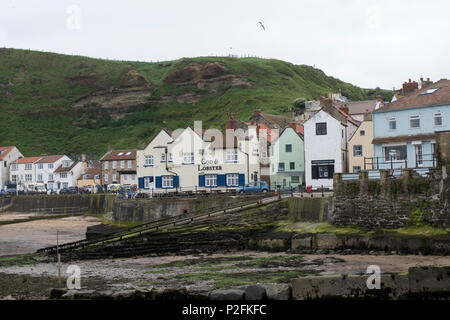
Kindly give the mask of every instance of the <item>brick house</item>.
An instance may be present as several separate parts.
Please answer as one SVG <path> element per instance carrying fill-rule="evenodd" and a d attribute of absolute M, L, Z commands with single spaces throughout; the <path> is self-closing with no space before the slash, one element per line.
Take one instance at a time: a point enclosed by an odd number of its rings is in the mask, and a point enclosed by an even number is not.
<path fill-rule="evenodd" d="M 100 159 L 101 165 L 101 181 L 102 185 L 114 184 L 129 185 L 137 185 L 136 166 L 136 150 L 110 150 Z"/>

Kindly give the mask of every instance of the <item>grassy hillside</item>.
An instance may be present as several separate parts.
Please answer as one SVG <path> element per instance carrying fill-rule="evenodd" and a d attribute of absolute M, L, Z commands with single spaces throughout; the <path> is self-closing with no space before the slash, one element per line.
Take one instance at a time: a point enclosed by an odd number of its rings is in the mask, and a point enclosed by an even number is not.
<path fill-rule="evenodd" d="M 251 58 L 203 57 L 156 63 L 121 61 L 112 61 L 16 49 L 0 49 L 0 145 L 16 145 L 26 156 L 59 153 L 72 155 L 84 152 L 92 156 L 99 156 L 105 152 L 109 144 L 117 148 L 135 148 L 147 143 L 162 126 L 174 129 L 191 123 L 195 120 L 203 120 L 205 126 L 223 128 L 227 113 L 231 111 L 236 113 L 239 119 L 247 119 L 255 108 L 260 108 L 264 112 L 282 114 L 292 105 L 293 100 L 300 97 L 310 99 L 330 90 L 339 90 L 351 100 L 372 99 L 379 93 L 389 100 L 390 92 L 382 90 L 362 89 L 326 75 L 322 71 L 306 65 L 295 65 L 281 61 Z M 120 93 L 120 89 L 140 80 L 126 78 L 130 70 L 147 81 L 148 97 L 138 103 L 119 106 L 91 102 L 75 107 L 80 98 L 85 97 L 97 93 L 105 99 L 115 99 Z M 205 75 L 206 87 L 194 80 L 189 83 L 169 81 L 170 76 L 191 64 L 202 67 L 209 63 L 217 63 L 228 71 L 224 78 L 219 74 Z M 132 91 L 123 96 L 133 101 Z"/>

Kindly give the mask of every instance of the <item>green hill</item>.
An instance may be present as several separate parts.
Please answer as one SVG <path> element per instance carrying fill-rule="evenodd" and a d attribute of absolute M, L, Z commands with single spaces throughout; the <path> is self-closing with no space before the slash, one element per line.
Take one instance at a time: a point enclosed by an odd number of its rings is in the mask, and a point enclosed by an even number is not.
<path fill-rule="evenodd" d="M 297 97 L 311 99 L 331 90 L 340 91 L 351 100 L 374 99 L 377 93 L 390 100 L 391 92 L 384 90 L 362 89 L 324 74 L 321 70 L 305 65 L 297 65 L 273 59 L 217 57 L 184 58 L 179 60 L 155 63 L 124 61 L 113 61 L 41 52 L 2 48 L 0 52 L 0 145 L 16 145 L 26 156 L 61 153 L 72 155 L 84 152 L 92 156 L 101 156 L 111 144 L 116 148 L 137 148 L 147 143 L 162 126 L 174 129 L 190 124 L 195 120 L 203 120 L 204 126 L 222 128 L 228 112 L 235 112 L 240 119 L 247 119 L 255 108 L 259 108 L 268 113 L 283 114 Z"/>

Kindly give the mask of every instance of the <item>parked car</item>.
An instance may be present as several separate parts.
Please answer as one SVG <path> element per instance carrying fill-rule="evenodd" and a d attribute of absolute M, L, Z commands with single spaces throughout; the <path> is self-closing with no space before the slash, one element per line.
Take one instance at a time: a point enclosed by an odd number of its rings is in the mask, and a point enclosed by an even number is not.
<path fill-rule="evenodd" d="M 93 191 L 94 187 L 92 186 L 82 186 L 84 187 L 80 187 L 79 190 L 80 193 L 93 193 Z"/>
<path fill-rule="evenodd" d="M 13 188 L 8 188 L 6 191 L 7 194 L 10 195 L 16 195 L 17 193 L 17 189 Z"/>
<path fill-rule="evenodd" d="M 94 193 L 103 193 L 105 192 L 104 188 L 100 185 L 96 185 L 95 188 Z"/>
<path fill-rule="evenodd" d="M 39 184 L 41 183 L 34 185 L 33 193 L 34 192 L 44 194 L 48 194 L 48 193 L 47 189 L 46 189 L 44 184 Z"/>
<path fill-rule="evenodd" d="M 255 182 L 251 182 L 243 187 L 240 187 L 236 189 L 236 193 L 240 194 L 249 193 L 255 193 L 268 192 L 270 188 L 269 188 L 268 184 L 264 181 L 257 181 Z"/>
<path fill-rule="evenodd" d="M 122 187 L 120 184 L 111 184 L 107 185 L 107 191 L 110 192 L 115 193 L 119 193 Z"/>
<path fill-rule="evenodd" d="M 78 192 L 78 191 L 77 187 L 69 187 L 65 188 L 62 188 L 59 193 L 62 194 L 77 194 Z"/>

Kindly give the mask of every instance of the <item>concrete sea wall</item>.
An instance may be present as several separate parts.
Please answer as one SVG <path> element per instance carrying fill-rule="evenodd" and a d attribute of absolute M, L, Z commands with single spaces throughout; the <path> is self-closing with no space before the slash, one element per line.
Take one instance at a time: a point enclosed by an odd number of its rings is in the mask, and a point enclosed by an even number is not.
<path fill-rule="evenodd" d="M 258 196 L 246 196 L 208 195 L 208 196 L 177 198 L 170 198 L 134 199 L 116 199 L 114 203 L 113 216 L 113 221 L 136 222 L 148 222 L 157 219 L 179 215 L 186 213 L 196 212 L 210 208 L 223 208 L 234 203 L 244 200 L 249 200 Z"/>
<path fill-rule="evenodd" d="M 327 197 L 309 198 L 311 197 L 295 198 L 288 198 L 289 221 L 290 220 L 294 222 L 300 221 L 322 222 L 329 221 L 331 217 L 332 211 L 332 197 Z"/>
<path fill-rule="evenodd" d="M 381 274 L 381 283 L 380 288 L 369 289 L 367 285 L 367 281 L 370 275 L 340 275 L 324 277 L 306 277 L 298 278 L 292 281 L 292 292 L 294 300 L 323 299 L 343 298 L 354 299 L 390 299 L 394 300 L 413 299 L 446 299 L 450 298 L 450 266 L 444 267 L 410 267 L 407 274 Z"/>
<path fill-rule="evenodd" d="M 248 244 L 248 249 L 258 250 L 281 251 L 291 251 L 301 253 L 319 253 L 349 251 L 352 253 L 360 253 L 374 251 L 380 252 L 408 254 L 429 254 L 446 255 L 450 253 L 450 236 L 433 237 L 407 236 L 409 237 L 375 235 L 369 236 L 347 235 L 336 235 L 323 233 L 315 234 L 302 234 L 276 233 L 269 235 L 264 235 L 250 238 Z"/>

